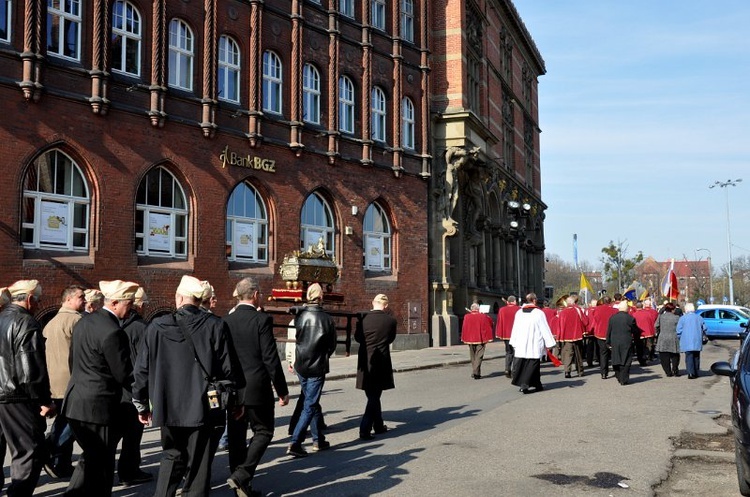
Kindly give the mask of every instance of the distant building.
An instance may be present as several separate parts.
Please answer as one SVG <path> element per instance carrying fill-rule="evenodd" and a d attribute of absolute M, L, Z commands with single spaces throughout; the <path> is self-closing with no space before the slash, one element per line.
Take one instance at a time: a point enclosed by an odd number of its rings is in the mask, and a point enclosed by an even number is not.
<path fill-rule="evenodd" d="M 685 259 L 674 261 L 674 272 L 677 277 L 680 294 L 679 302 L 694 302 L 700 298 L 709 303 L 712 289 L 711 285 L 710 262 L 705 260 L 690 261 Z M 637 279 L 649 291 L 650 295 L 654 296 L 660 301 L 664 299 L 661 285 L 671 266 L 671 261 L 659 262 L 649 255 L 640 265 L 635 268 Z"/>

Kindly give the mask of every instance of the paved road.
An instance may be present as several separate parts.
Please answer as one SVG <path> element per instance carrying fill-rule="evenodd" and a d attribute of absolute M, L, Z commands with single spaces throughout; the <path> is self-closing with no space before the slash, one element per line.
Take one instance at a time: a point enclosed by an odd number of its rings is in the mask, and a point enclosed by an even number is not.
<path fill-rule="evenodd" d="M 334 449 L 297 461 L 284 455 L 287 442 L 286 425 L 292 407 L 278 409 L 277 436 L 258 472 L 255 485 L 267 495 L 344 496 L 390 495 L 407 496 L 533 495 L 580 496 L 652 496 L 660 482 L 668 480 L 675 454 L 672 440 L 686 431 L 717 436 L 727 431 L 715 418 L 728 412 L 729 390 L 727 379 L 706 372 L 712 361 L 728 359 L 732 342 L 711 342 L 702 355 L 704 374 L 699 379 L 664 378 L 658 364 L 633 368 L 632 385 L 620 387 L 614 379 L 601 380 L 594 370 L 582 378 L 564 379 L 560 369 L 545 365 L 543 371 L 544 393 L 522 396 L 502 374 L 504 358 L 502 344 L 491 344 L 481 381 L 471 380 L 467 364 L 468 351 L 462 346 L 393 353 L 397 389 L 383 394 L 385 417 L 393 430 L 369 443 L 357 441 L 358 423 L 365 396 L 354 388 L 355 357 L 335 357 L 322 404 L 332 429 L 329 437 Z M 157 473 L 160 452 L 157 430 L 148 429 L 143 443 L 144 469 Z M 226 452 L 219 453 L 213 468 L 213 496 L 226 497 L 233 495 L 226 485 Z M 36 495 L 61 496 L 66 484 L 51 481 L 44 473 Z M 115 487 L 114 496 L 151 496 L 153 483 L 131 488 Z M 713 495 L 712 489 L 693 483 L 679 495 Z M 726 489 L 733 489 L 734 475 L 724 471 Z"/>

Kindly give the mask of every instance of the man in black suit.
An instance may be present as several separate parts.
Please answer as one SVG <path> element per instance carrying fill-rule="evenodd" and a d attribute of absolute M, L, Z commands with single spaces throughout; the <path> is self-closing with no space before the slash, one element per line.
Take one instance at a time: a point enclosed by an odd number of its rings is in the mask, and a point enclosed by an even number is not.
<path fill-rule="evenodd" d="M 285 406 L 288 402 L 288 389 L 273 332 L 271 316 L 258 310 L 261 295 L 256 279 L 247 277 L 237 284 L 233 295 L 239 300 L 235 310 L 224 318 L 229 328 L 233 343 L 246 380 L 246 386 L 239 391 L 238 403 L 244 407 L 244 414 L 238 419 L 228 418 L 229 465 L 232 473 L 227 482 L 235 490 L 238 497 L 247 497 L 259 494 L 252 489 L 252 481 L 256 468 L 272 439 L 274 428 L 274 406 L 275 398 L 272 385 L 279 398 L 279 406 Z M 246 442 L 248 426 L 253 430 L 253 437 L 246 449 Z"/>
<path fill-rule="evenodd" d="M 121 435 L 119 408 L 124 388 L 130 389 L 133 379 L 128 339 L 120 321 L 129 314 L 138 287 L 138 283 L 116 281 L 101 281 L 99 285 L 104 297 L 104 306 L 78 321 L 74 328 L 70 355 L 71 377 L 63 404 L 63 412 L 83 453 L 80 457 L 65 494 L 66 497 L 109 497 L 112 492 L 116 447 Z"/>
<path fill-rule="evenodd" d="M 367 404 L 360 425 L 360 440 L 373 440 L 372 429 L 377 434 L 385 433 L 388 429 L 382 418 L 381 397 L 383 390 L 394 388 L 394 380 L 389 346 L 395 340 L 396 334 L 397 322 L 395 318 L 384 312 L 388 305 L 388 297 L 383 294 L 377 294 L 372 303 L 374 308 L 365 315 L 355 333 L 355 339 L 360 345 L 358 356 L 356 388 L 364 390 L 367 398 Z"/>
<path fill-rule="evenodd" d="M 215 393 L 209 396 L 209 384 L 219 381 L 229 380 L 239 388 L 244 387 L 244 378 L 240 374 L 226 323 L 220 318 L 199 308 L 203 291 L 200 279 L 184 274 L 175 293 L 175 312 L 155 318 L 148 327 L 136 360 L 132 395 L 141 423 L 160 427 L 163 452 L 154 497 L 173 497 L 182 482 L 182 495 L 194 497 L 208 495 L 211 487 L 211 467 L 216 446 L 225 426 L 226 413 L 216 401 Z M 241 408 L 233 408 L 231 415 L 241 414 Z"/>

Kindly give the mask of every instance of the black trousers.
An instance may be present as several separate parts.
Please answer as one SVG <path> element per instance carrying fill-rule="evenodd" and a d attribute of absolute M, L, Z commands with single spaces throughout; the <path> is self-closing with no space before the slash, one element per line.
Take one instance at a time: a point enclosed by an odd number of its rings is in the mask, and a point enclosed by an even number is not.
<path fill-rule="evenodd" d="M 209 495 L 211 475 L 211 469 L 214 453 L 214 438 L 216 447 L 224 428 L 223 423 L 217 426 L 213 422 L 199 427 L 184 427 L 162 426 L 161 431 L 161 440 L 163 451 L 154 497 L 173 497 L 184 476 L 185 480 L 182 489 L 182 497 L 205 497 Z"/>
<path fill-rule="evenodd" d="M 597 339 L 599 348 L 599 359 L 600 371 L 603 376 L 607 378 L 609 371 L 609 367 L 611 352 L 609 348 L 607 347 L 605 339 Z"/>
<path fill-rule="evenodd" d="M 68 487 L 65 493 L 65 497 L 87 497 L 94 496 L 109 497 L 112 493 L 116 449 L 121 433 L 119 428 L 115 426 L 91 423 L 78 420 L 68 419 L 68 423 L 72 430 L 75 438 L 82 450 Z"/>
<path fill-rule="evenodd" d="M 670 377 L 679 375 L 680 353 L 664 352 L 659 352 L 659 357 L 661 365 L 666 375 Z"/>
<path fill-rule="evenodd" d="M 510 345 L 509 340 L 503 340 L 505 347 L 505 373 L 510 373 L 512 370 L 514 362 L 514 350 L 512 345 Z"/>
<path fill-rule="evenodd" d="M 33 494 L 42 468 L 46 461 L 47 455 L 44 434 L 46 427 L 45 418 L 41 416 L 39 412 L 40 406 L 35 403 L 9 403 L 0 405 L 0 424 L 5 442 L 9 448 L 12 456 L 11 465 L 11 482 L 7 490 L 7 496 L 12 497 L 20 496 L 29 497 Z"/>
<path fill-rule="evenodd" d="M 229 415 L 227 427 L 229 460 L 230 469 L 233 478 L 246 485 L 250 485 L 257 466 L 272 440 L 274 431 L 274 403 L 269 405 L 255 406 L 245 406 L 245 415 L 239 420 L 235 420 Z M 253 433 L 250 443 L 246 445 L 248 426 Z"/>
<path fill-rule="evenodd" d="M 377 431 L 383 430 L 384 424 L 382 413 L 381 396 L 383 391 L 382 388 L 368 388 L 364 390 L 367 398 L 367 402 L 364 413 L 361 420 L 360 427 L 360 435 L 370 435 L 373 428 Z"/>
<path fill-rule="evenodd" d="M 132 479 L 140 471 L 141 457 L 140 449 L 144 426 L 139 420 L 137 410 L 133 404 L 120 403 L 120 425 L 122 429 L 122 442 L 121 449 L 117 465 L 118 474 L 120 481 Z"/>

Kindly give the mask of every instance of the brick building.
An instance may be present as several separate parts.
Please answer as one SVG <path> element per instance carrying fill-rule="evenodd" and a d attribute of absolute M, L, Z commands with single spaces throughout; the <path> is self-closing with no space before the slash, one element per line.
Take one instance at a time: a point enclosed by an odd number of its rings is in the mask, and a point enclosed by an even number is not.
<path fill-rule="evenodd" d="M 433 343 L 457 343 L 459 318 L 474 300 L 499 307 L 508 295 L 523 296 L 530 291 L 544 295 L 544 212 L 546 205 L 542 202 L 539 145 L 538 77 L 546 73 L 544 62 L 532 38 L 510 0 L 435 0 L 431 5 L 431 109 L 433 113 L 432 172 L 430 190 L 430 278 L 434 304 L 431 327 Z"/>
<path fill-rule="evenodd" d="M 680 295 L 679 300 L 681 304 L 688 302 L 694 302 L 700 298 L 709 303 L 713 293 L 710 260 L 683 260 L 674 260 L 674 272 L 677 278 Z M 662 284 L 671 267 L 672 261 L 657 261 L 649 255 L 635 270 L 638 281 L 642 283 L 652 296 L 656 296 L 658 304 L 665 298 L 662 292 Z"/>
<path fill-rule="evenodd" d="M 230 309 L 233 284 L 246 275 L 258 276 L 265 291 L 283 284 L 277 270 L 284 255 L 323 240 L 326 252 L 335 258 L 341 275 L 333 290 L 347 296 L 341 310 L 365 310 L 376 292 L 388 293 L 402 333 L 427 333 L 428 291 L 428 194 L 430 170 L 427 11 L 426 0 L 366 1 L 282 0 L 113 0 L 0 0 L 0 93 L 4 114 L 0 122 L 0 160 L 3 165 L 0 231 L 2 285 L 23 278 L 38 278 L 44 286 L 42 319 L 57 310 L 60 291 L 71 282 L 93 288 L 100 279 L 122 278 L 142 283 L 151 298 L 151 315 L 170 308 L 178 281 L 186 272 L 210 281 L 218 291 L 220 315 Z"/>

